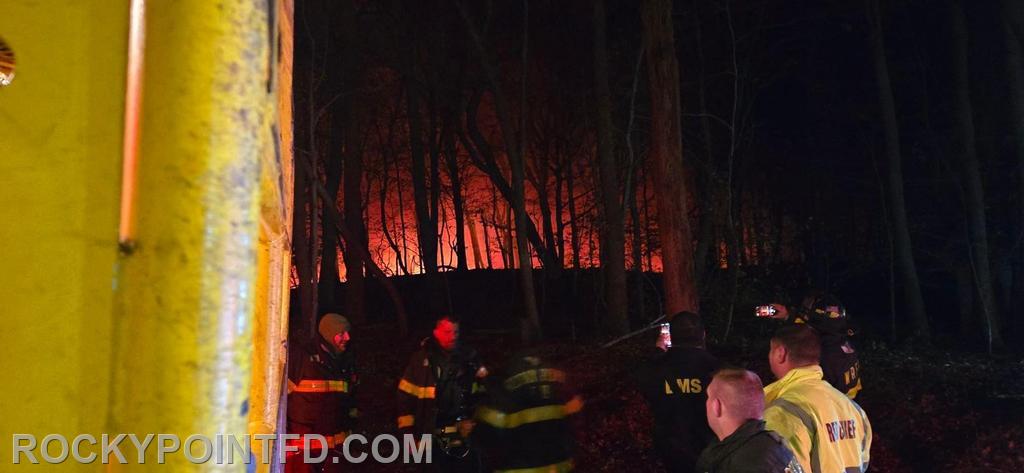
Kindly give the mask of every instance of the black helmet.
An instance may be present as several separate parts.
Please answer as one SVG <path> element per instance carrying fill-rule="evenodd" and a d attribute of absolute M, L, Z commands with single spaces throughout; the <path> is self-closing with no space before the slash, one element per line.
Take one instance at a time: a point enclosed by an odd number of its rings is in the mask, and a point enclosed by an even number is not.
<path fill-rule="evenodd" d="M 802 308 L 806 319 L 810 321 L 813 326 L 825 335 L 848 335 L 848 321 L 846 309 L 840 300 L 835 295 L 821 291 L 813 291 L 805 297 Z"/>

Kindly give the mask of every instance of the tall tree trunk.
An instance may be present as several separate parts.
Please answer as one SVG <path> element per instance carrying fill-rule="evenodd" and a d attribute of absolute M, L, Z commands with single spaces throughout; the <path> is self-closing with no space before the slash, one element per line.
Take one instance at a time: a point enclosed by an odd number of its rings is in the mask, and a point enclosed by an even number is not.
<path fill-rule="evenodd" d="M 670 315 L 682 311 L 698 312 L 699 304 L 693 271 L 693 255 L 692 238 L 687 213 L 685 177 L 683 173 L 680 112 L 679 73 L 675 50 L 672 17 L 672 2 L 668 0 L 644 0 L 642 6 L 643 33 L 648 67 L 649 91 L 652 100 L 651 115 L 650 160 L 656 192 L 660 242 L 662 248 L 665 312 Z"/>
<path fill-rule="evenodd" d="M 610 89 L 608 81 L 608 66 L 606 32 L 606 14 L 603 0 L 597 0 L 594 4 L 593 14 L 594 42 L 593 48 L 596 103 L 597 142 L 601 205 L 604 221 L 601 227 L 600 250 L 605 293 L 606 329 L 610 334 L 619 335 L 626 333 L 629 329 L 626 286 L 624 218 L 619 186 L 620 179 L 615 158 Z"/>
<path fill-rule="evenodd" d="M 547 185 L 547 171 L 539 172 L 538 181 L 538 185 L 536 186 L 538 206 L 541 214 L 542 224 L 542 230 L 544 233 L 545 247 L 554 250 L 558 247 L 552 222 L 552 214 Z M 538 167 L 545 168 L 545 161 L 542 157 L 539 161 Z M 553 265 L 552 269 L 557 268 L 559 265 Z M 557 260 L 557 253 L 554 258 Z"/>
<path fill-rule="evenodd" d="M 317 178 L 314 170 L 312 174 L 295 172 L 295 197 L 293 219 L 293 257 L 299 281 L 299 291 L 300 319 L 291 324 L 304 339 L 313 340 L 317 335 L 317 274 L 316 265 L 319 258 L 319 239 L 318 196 L 315 185 Z M 295 119 L 295 133 L 296 161 L 306 159 L 314 162 L 318 159 L 314 132 L 317 113 L 317 101 L 315 73 L 319 73 L 316 50 L 318 33 L 309 29 L 309 21 L 296 21 L 295 67 L 296 75 L 294 83 Z M 296 6 L 296 18 L 307 18 L 318 13 L 311 3 L 303 2 Z"/>
<path fill-rule="evenodd" d="M 950 10 L 952 28 L 953 79 L 955 136 L 955 155 L 960 161 L 962 168 L 961 174 L 964 188 L 969 238 L 968 242 L 970 259 L 979 296 L 989 352 L 1003 348 L 990 268 L 984 190 L 975 144 L 975 136 L 968 70 L 968 36 L 965 17 L 961 2 L 957 0 L 950 0 Z"/>
<path fill-rule="evenodd" d="M 898 123 L 888 69 L 884 41 L 884 30 L 878 0 L 871 0 L 871 16 L 873 27 L 871 34 L 876 83 L 878 89 L 880 110 L 885 142 L 885 151 L 888 162 L 887 184 L 889 208 L 897 264 L 901 279 L 906 308 L 913 325 L 913 333 L 915 337 L 925 340 L 929 339 L 929 326 L 914 260 L 906 212 Z"/>
<path fill-rule="evenodd" d="M 636 195 L 640 186 L 636 183 L 641 180 L 640 173 L 642 166 L 635 153 L 632 138 L 636 115 L 636 100 L 640 79 L 640 74 L 644 50 L 641 48 L 637 54 L 631 91 L 629 112 L 625 136 L 625 141 L 629 165 L 625 189 L 626 206 L 629 207 L 632 232 L 631 239 L 631 250 L 633 265 L 632 307 L 640 320 L 646 320 L 646 315 L 644 293 L 644 282 L 640 216 Z"/>
<path fill-rule="evenodd" d="M 482 210 L 480 211 L 480 218 L 483 235 L 483 245 L 484 257 L 486 261 L 486 269 L 494 269 L 493 262 L 491 256 L 491 245 L 489 235 L 488 226 Z"/>
<path fill-rule="evenodd" d="M 505 208 L 505 215 L 504 228 L 506 232 L 505 239 L 508 255 L 509 268 L 513 269 L 517 267 L 517 251 L 516 242 L 513 233 L 513 215 L 514 213 L 511 205 Z"/>
<path fill-rule="evenodd" d="M 651 179 L 644 179 L 641 183 L 641 192 L 643 207 L 642 214 L 644 222 L 645 249 L 644 253 L 644 257 L 647 266 L 647 270 L 652 272 L 654 271 L 653 260 L 653 232 L 651 228 L 650 199 L 648 196 L 648 181 Z"/>
<path fill-rule="evenodd" d="M 1024 48 L 1021 43 L 1024 38 L 1024 3 L 1016 0 L 1002 0 L 1002 15 L 1004 22 L 1004 41 L 1007 53 L 1006 64 L 1009 89 L 1009 102 L 1011 117 L 1011 131 L 1013 138 L 1013 157 L 1017 166 L 1017 202 L 1015 238 L 1012 242 L 1012 253 L 1010 257 L 1012 262 L 1013 284 L 1011 291 L 1011 300 L 1016 301 L 1024 300 Z M 1024 323 L 1019 315 L 1009 321 L 1013 328 L 1012 339 L 1017 335 L 1024 335 Z"/>
<path fill-rule="evenodd" d="M 396 156 L 394 163 L 398 204 L 398 210 L 400 229 L 402 251 L 399 255 L 403 262 L 401 265 L 406 275 L 410 275 L 408 257 L 409 253 L 408 244 L 408 236 L 407 238 L 408 229 L 405 217 L 404 195 L 403 191 L 404 185 L 402 181 L 401 169 L 399 165 L 399 161 Z"/>
<path fill-rule="evenodd" d="M 446 134 L 444 139 L 445 155 L 451 189 L 456 230 L 456 241 L 455 250 L 457 258 L 457 269 L 461 271 L 468 271 L 468 263 L 465 232 L 465 214 L 460 173 L 454 135 Z M 476 266 L 479 267 L 479 251 L 475 239 L 475 232 L 473 232 L 473 243 L 476 260 Z M 472 222 L 470 226 L 472 233 Z"/>
<path fill-rule="evenodd" d="M 351 247 L 355 244 L 367 244 L 367 234 L 363 216 L 362 196 L 363 162 L 359 128 L 356 122 L 354 91 L 359 88 L 356 19 L 354 0 L 343 0 L 332 2 L 340 11 L 339 24 L 335 27 L 341 39 L 341 82 L 344 86 L 344 97 L 338 101 L 343 108 L 341 116 L 345 122 L 336 127 L 332 127 L 332 134 L 341 131 L 343 138 L 343 146 L 333 150 L 344 162 L 343 211 L 347 225 L 355 240 L 362 243 L 349 242 L 343 255 L 346 269 L 346 281 L 345 314 L 353 323 L 360 324 L 365 323 L 365 291 L 363 254 L 369 254 L 368 247 L 358 249 Z"/>
<path fill-rule="evenodd" d="M 358 130 L 354 123 L 347 126 L 346 153 L 344 171 L 344 212 L 346 221 L 356 240 L 362 244 L 367 244 L 367 235 L 363 215 L 361 188 L 363 173 L 363 161 L 360 148 L 356 143 Z M 346 268 L 346 287 L 345 314 L 353 323 L 362 324 L 366 320 L 365 307 L 365 283 L 363 254 L 369 254 L 368 246 L 358 250 L 352 248 L 353 243 L 349 242 L 344 253 L 344 260 Z"/>
<path fill-rule="evenodd" d="M 967 334 L 976 333 L 974 311 L 975 301 L 974 297 L 976 287 L 971 266 L 969 262 L 954 262 L 954 275 L 956 280 L 959 323 L 961 333 Z"/>
<path fill-rule="evenodd" d="M 422 271 L 428 274 L 433 274 L 437 272 L 437 247 L 436 226 L 431 226 L 432 220 L 428 205 L 428 195 L 425 171 L 425 153 L 422 142 L 422 128 L 417 87 L 413 79 L 409 78 L 406 85 L 407 95 L 407 110 L 409 126 L 411 155 L 412 161 L 411 173 L 413 188 L 417 235 Z"/>
<path fill-rule="evenodd" d="M 555 248 L 556 258 L 559 263 L 559 267 L 563 267 L 565 259 L 565 241 L 564 234 L 566 225 L 563 219 L 564 209 L 564 202 L 562 196 L 564 187 L 564 179 L 563 175 L 564 169 L 563 165 L 558 165 L 554 170 L 555 187 L 554 190 L 555 199 L 554 220 L 556 244 Z M 558 155 L 557 159 L 564 159 Z"/>
<path fill-rule="evenodd" d="M 383 156 L 385 167 L 379 188 L 379 211 L 382 230 L 383 235 L 395 255 L 396 268 L 395 275 L 399 275 L 399 271 L 407 275 L 409 274 L 402 257 L 402 250 L 392 236 L 388 227 L 389 219 L 387 216 L 386 208 L 389 186 L 389 176 L 387 170 L 387 161 L 388 157 L 385 153 Z"/>
<path fill-rule="evenodd" d="M 322 205 L 329 205 L 337 208 L 339 193 L 343 170 L 344 128 L 348 119 L 345 107 L 337 100 L 330 108 L 327 139 L 328 149 L 324 151 L 325 186 L 332 199 L 323 201 Z M 339 247 L 339 240 L 335 225 L 329 213 L 323 212 L 322 243 L 322 252 L 320 264 L 319 289 L 319 305 L 328 310 L 337 311 L 337 290 L 339 283 L 338 261 Z"/>
<path fill-rule="evenodd" d="M 581 245 L 579 231 L 578 219 L 575 202 L 574 175 L 574 170 L 570 161 L 566 177 L 567 193 L 567 203 L 569 214 L 570 240 L 570 244 L 572 252 L 572 267 L 577 270 L 580 269 L 580 255 Z"/>
<path fill-rule="evenodd" d="M 345 141 L 347 128 L 351 119 L 349 113 L 351 108 L 346 89 L 351 87 L 349 73 L 351 53 L 349 44 L 346 40 L 344 28 L 327 27 L 326 50 L 340 50 L 341 54 L 329 55 L 324 59 L 326 71 L 324 83 L 320 85 L 323 91 L 319 99 L 324 109 L 316 115 L 323 116 L 328 120 L 326 128 L 317 122 L 313 126 L 313 140 L 319 139 L 316 135 L 326 129 L 326 149 L 321 152 L 325 174 L 325 185 L 332 198 L 324 201 L 322 205 L 337 206 L 343 170 Z M 337 307 L 339 238 L 329 212 L 323 212 L 322 243 L 319 283 L 319 305 L 327 310 L 336 311 L 341 309 Z M 343 22 L 349 1 L 325 2 L 325 15 Z"/>
<path fill-rule="evenodd" d="M 434 230 L 434 253 L 443 259 L 443 251 L 438 255 L 439 247 L 444 243 L 441 234 L 444 229 L 439 226 L 439 215 L 441 191 L 440 176 L 441 145 L 438 133 L 438 106 L 435 93 L 431 91 L 428 102 L 428 120 L 429 125 L 428 134 L 428 149 L 430 157 L 430 177 L 429 186 L 430 204 L 428 211 L 430 228 Z"/>
<path fill-rule="evenodd" d="M 511 169 L 513 199 L 512 203 L 516 225 L 515 231 L 516 245 L 520 263 L 519 273 L 525 316 L 523 320 L 522 337 L 527 344 L 541 339 L 541 331 L 533 281 L 533 273 L 531 251 L 527 237 L 527 224 L 530 218 L 526 211 L 525 198 L 525 171 L 521 145 L 516 138 L 508 102 L 499 80 L 498 70 L 475 24 L 470 17 L 465 4 L 460 2 L 458 6 L 462 17 L 473 41 L 494 96 L 495 110 Z M 528 4 L 524 2 L 523 63 L 524 78 L 523 85 L 525 91 L 526 83 L 525 79 L 527 46 Z M 524 136 L 526 130 L 521 130 Z"/>
<path fill-rule="evenodd" d="M 635 197 L 630 200 L 629 206 L 632 231 L 632 243 L 631 252 L 632 256 L 634 277 L 633 286 L 632 305 L 639 316 L 641 320 L 645 320 L 644 280 L 643 267 L 642 238 L 641 221 L 637 200 Z"/>
<path fill-rule="evenodd" d="M 473 248 L 474 264 L 474 269 L 481 269 L 485 267 L 481 251 L 478 233 L 474 216 L 470 215 L 466 222 L 467 222 L 470 235 L 470 240 Z"/>

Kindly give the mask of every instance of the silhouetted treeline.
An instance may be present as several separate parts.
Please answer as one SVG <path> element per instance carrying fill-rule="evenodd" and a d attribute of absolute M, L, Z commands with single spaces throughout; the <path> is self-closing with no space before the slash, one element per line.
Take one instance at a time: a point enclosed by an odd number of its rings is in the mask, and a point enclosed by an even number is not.
<path fill-rule="evenodd" d="M 574 311 L 603 333 L 620 333 L 663 310 L 700 309 L 723 338 L 750 313 L 751 294 L 782 297 L 812 285 L 839 293 L 879 338 L 926 340 L 955 333 L 957 342 L 996 351 L 1024 330 L 1013 303 L 1024 298 L 1024 65 L 1024 4 L 1010 0 L 987 2 L 941 0 L 792 2 L 787 0 L 501 1 L 400 1 L 310 0 L 296 4 L 295 75 L 296 198 L 293 281 L 301 295 L 294 326 L 307 330 L 321 307 L 338 308 L 357 321 L 367 319 L 366 276 L 390 286 L 389 304 L 400 300 L 415 314 L 453 310 L 439 274 L 480 269 L 517 269 L 515 316 L 526 340 L 543 336 L 554 311 L 543 298 L 582 268 L 598 269 L 596 310 Z M 385 276 L 426 274 L 432 297 L 410 296 Z M 639 272 L 667 270 L 668 284 L 652 300 Z"/>

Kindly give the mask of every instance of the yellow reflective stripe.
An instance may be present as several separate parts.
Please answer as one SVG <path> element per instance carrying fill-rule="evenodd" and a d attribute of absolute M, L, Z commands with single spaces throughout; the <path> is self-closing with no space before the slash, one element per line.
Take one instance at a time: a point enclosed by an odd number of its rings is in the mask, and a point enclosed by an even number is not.
<path fill-rule="evenodd" d="M 404 415 L 398 417 L 397 423 L 399 429 L 410 427 L 414 425 L 415 421 L 415 417 L 412 415 Z"/>
<path fill-rule="evenodd" d="M 558 463 L 539 467 L 515 469 L 499 470 L 494 470 L 498 473 L 564 473 L 572 471 L 574 465 L 572 459 Z"/>
<path fill-rule="evenodd" d="M 435 399 L 435 387 L 431 386 L 427 387 L 423 387 L 413 384 L 405 379 L 401 379 L 398 389 L 419 399 Z"/>
<path fill-rule="evenodd" d="M 349 392 L 349 383 L 342 380 L 302 380 L 298 384 L 290 383 L 291 392 L 314 393 L 341 392 Z"/>
<path fill-rule="evenodd" d="M 561 419 L 578 412 L 582 409 L 583 403 L 581 397 L 577 396 L 565 404 L 549 405 L 526 409 L 511 413 L 505 413 L 485 406 L 478 409 L 477 414 L 480 420 L 497 428 L 510 429 L 526 424 Z"/>
<path fill-rule="evenodd" d="M 504 381 L 505 388 L 510 391 L 514 390 L 524 385 L 529 384 L 543 382 L 565 382 L 566 376 L 561 370 L 545 368 L 543 369 L 532 369 L 522 372 L 510 377 Z"/>
<path fill-rule="evenodd" d="M 856 385 L 847 392 L 847 395 L 850 399 L 854 399 L 859 392 L 862 388 L 861 380 L 859 378 L 856 384 Z"/>
<path fill-rule="evenodd" d="M 479 392 L 486 392 L 486 389 L 484 385 L 476 382 L 472 383 L 472 389 L 471 394 L 475 394 Z"/>

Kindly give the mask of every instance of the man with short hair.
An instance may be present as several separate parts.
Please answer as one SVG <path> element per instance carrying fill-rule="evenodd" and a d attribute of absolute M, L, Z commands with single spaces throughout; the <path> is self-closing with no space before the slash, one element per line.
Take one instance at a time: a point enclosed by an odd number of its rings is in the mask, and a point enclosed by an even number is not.
<path fill-rule="evenodd" d="M 658 347 L 666 350 L 638 371 L 639 389 L 650 405 L 654 419 L 653 436 L 655 450 L 668 472 L 692 472 L 701 451 L 714 437 L 708 426 L 705 412 L 706 388 L 714 371 L 718 369 L 720 362 L 705 349 L 705 331 L 699 315 L 689 312 L 681 312 L 670 318 L 671 346 L 662 348 L 661 340 Z"/>
<path fill-rule="evenodd" d="M 776 310 L 772 318 L 791 322 L 795 324 L 808 324 L 817 331 L 822 341 L 822 348 L 819 365 L 823 368 L 823 379 L 838 390 L 847 394 L 851 399 L 855 398 L 862 388 L 861 369 L 857 353 L 850 339 L 854 332 L 850 329 L 846 309 L 837 297 L 820 290 L 812 290 L 807 293 L 799 306 L 791 310 L 782 304 L 775 303 L 771 304 Z"/>
<path fill-rule="evenodd" d="M 397 426 L 401 434 L 431 434 L 434 442 L 433 459 L 437 470 L 448 472 L 465 472 L 478 471 L 478 453 L 465 442 L 473 427 L 472 414 L 485 377 L 488 373 L 476 351 L 459 343 L 460 321 L 449 315 L 443 315 L 436 320 L 432 335 L 421 342 L 421 348 L 412 355 L 398 386 L 398 411 Z"/>
<path fill-rule="evenodd" d="M 755 373 L 740 369 L 723 369 L 715 373 L 707 390 L 706 412 L 709 426 L 719 440 L 704 449 L 698 460 L 697 471 L 704 473 L 794 473 L 802 471 L 796 460 L 779 435 L 766 429 L 762 416 L 764 408 L 764 394 L 761 380 Z"/>
<path fill-rule="evenodd" d="M 872 435 L 870 423 L 867 416 L 857 403 L 822 379 L 823 375 L 819 362 L 821 354 L 821 342 L 816 330 L 806 325 L 790 325 L 779 329 L 772 339 L 768 358 L 771 370 L 778 380 L 764 389 L 767 406 L 764 415 L 767 428 L 776 432 L 784 439 L 805 471 L 811 473 L 846 473 L 867 471 Z"/>

